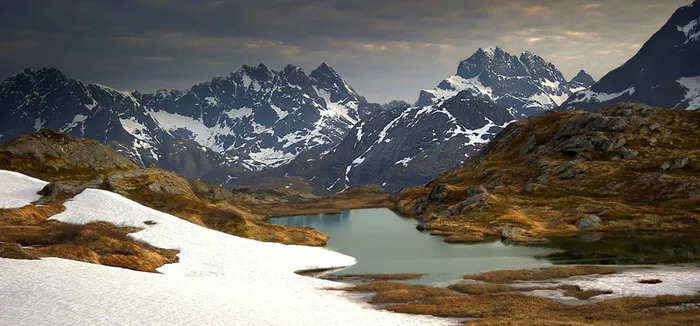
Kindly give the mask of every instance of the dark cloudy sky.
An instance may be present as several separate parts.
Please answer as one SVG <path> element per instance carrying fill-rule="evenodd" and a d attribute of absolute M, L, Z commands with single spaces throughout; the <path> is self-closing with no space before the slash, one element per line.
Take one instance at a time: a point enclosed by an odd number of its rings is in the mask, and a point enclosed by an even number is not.
<path fill-rule="evenodd" d="M 73 78 L 109 85 L 119 89 L 150 91 L 160 88 L 186 88 L 196 83 L 237 70 L 241 65 L 263 63 L 278 71 L 290 62 L 309 71 L 325 60 L 370 101 L 382 102 L 394 99 L 415 100 L 420 89 L 434 87 L 441 79 L 455 73 L 458 62 L 470 56 L 477 48 L 497 45 L 514 54 L 528 50 L 555 63 L 568 79 L 581 69 L 589 71 L 596 79 L 625 61 L 667 20 L 676 8 L 689 4 L 691 0 L 350 0 L 198 0 L 46 0 L 16 1 L 0 0 L 0 78 L 6 78 L 25 67 L 56 66 Z"/>

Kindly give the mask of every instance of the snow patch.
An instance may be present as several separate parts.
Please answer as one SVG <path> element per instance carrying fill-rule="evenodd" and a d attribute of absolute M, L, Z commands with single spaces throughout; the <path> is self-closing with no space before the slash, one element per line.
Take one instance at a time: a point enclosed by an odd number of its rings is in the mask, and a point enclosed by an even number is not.
<path fill-rule="evenodd" d="M 631 95 L 635 93 L 635 87 L 631 87 L 620 92 L 608 94 L 609 93 L 601 93 L 595 92 L 589 89 L 576 94 L 574 100 L 570 101 L 573 103 L 582 102 L 604 102 L 612 100 L 618 98 L 623 95 L 627 94 Z M 583 94 L 583 96 L 580 95 Z"/>
<path fill-rule="evenodd" d="M 0 170 L 0 184 L 2 185 L 0 188 L 0 209 L 6 209 L 19 208 L 28 205 L 42 197 L 36 193 L 44 188 L 49 183 L 22 174 L 10 171 Z"/>
<path fill-rule="evenodd" d="M 681 78 L 677 81 L 680 85 L 686 89 L 686 93 L 685 98 L 689 103 L 687 110 L 695 110 L 700 109 L 700 76 L 696 76 L 694 77 L 685 77 Z"/>
<path fill-rule="evenodd" d="M 696 19 L 683 26 L 677 26 L 677 30 L 680 32 L 684 33 L 686 37 L 686 42 L 685 40 L 684 45 L 699 38 L 700 38 L 700 19 Z"/>

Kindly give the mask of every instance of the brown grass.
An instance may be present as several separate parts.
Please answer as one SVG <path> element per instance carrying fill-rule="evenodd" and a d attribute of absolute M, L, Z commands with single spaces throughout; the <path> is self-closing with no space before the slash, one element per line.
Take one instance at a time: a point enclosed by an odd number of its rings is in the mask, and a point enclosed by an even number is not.
<path fill-rule="evenodd" d="M 496 293 L 511 292 L 516 291 L 513 287 L 506 285 L 502 284 L 480 283 L 456 283 L 447 287 L 451 290 L 466 294 L 475 295 L 481 295 L 489 293 Z"/>
<path fill-rule="evenodd" d="M 46 220 L 53 215 L 63 212 L 66 208 L 61 204 L 51 204 L 49 205 L 41 206 L 29 205 L 16 209 L 0 209 L 0 224 L 27 225 L 36 224 Z"/>
<path fill-rule="evenodd" d="M 19 259 L 36 259 L 36 257 L 30 253 L 22 249 L 18 244 L 14 243 L 6 243 L 2 242 L 4 243 L 0 243 L 0 258 Z"/>
<path fill-rule="evenodd" d="M 356 274 L 338 275 L 334 275 L 327 278 L 339 281 L 350 279 L 376 280 L 409 280 L 420 279 L 424 274 L 401 273 L 399 274 Z"/>
<path fill-rule="evenodd" d="M 611 274 L 617 271 L 615 268 L 604 266 L 583 265 L 581 266 L 552 267 L 545 268 L 522 270 L 507 270 L 487 272 L 474 275 L 465 275 L 464 278 L 474 280 L 492 283 L 510 283 L 516 281 L 537 281 L 586 275 L 601 274 Z"/>
<path fill-rule="evenodd" d="M 700 303 L 700 296 L 631 297 L 608 300 L 576 306 L 567 305 L 544 298 L 522 294 L 523 289 L 515 289 L 502 284 L 481 285 L 469 284 L 452 286 L 448 289 L 379 281 L 360 285 L 340 290 L 355 292 L 376 292 L 370 303 L 381 306 L 387 310 L 402 313 L 448 317 L 479 318 L 464 324 L 487 325 L 609 325 L 613 324 L 668 325 L 684 325 L 699 324 L 700 318 L 697 309 L 678 310 L 673 308 L 684 305 L 694 307 Z M 574 286 L 562 286 L 566 291 L 566 295 L 584 300 L 607 292 L 601 291 L 584 291 Z M 474 294 L 462 294 L 451 291 L 455 289 Z"/>
<path fill-rule="evenodd" d="M 423 300 L 432 297 L 436 297 L 452 295 L 454 292 L 447 289 L 414 285 L 385 281 L 377 281 L 372 283 L 362 284 L 341 290 L 356 292 L 377 292 L 370 302 L 373 304 L 388 304 L 405 303 L 419 300 Z"/>

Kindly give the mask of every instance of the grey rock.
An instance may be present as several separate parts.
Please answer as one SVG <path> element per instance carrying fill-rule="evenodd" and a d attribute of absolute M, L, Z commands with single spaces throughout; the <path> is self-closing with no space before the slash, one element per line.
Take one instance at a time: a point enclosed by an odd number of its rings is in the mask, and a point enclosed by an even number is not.
<path fill-rule="evenodd" d="M 663 171 L 667 171 L 671 169 L 672 165 L 672 163 L 668 161 L 665 161 L 660 167 Z"/>
<path fill-rule="evenodd" d="M 594 228 L 598 226 L 602 223 L 602 221 L 600 217 L 596 215 L 587 215 L 579 219 L 575 224 L 575 226 L 579 229 L 587 229 Z"/>
<path fill-rule="evenodd" d="M 681 169 L 686 167 L 689 163 L 689 157 L 685 156 L 683 156 L 675 159 L 671 167 L 671 169 Z"/>
<path fill-rule="evenodd" d="M 617 150 L 617 154 L 623 159 L 631 159 L 639 155 L 639 152 L 635 150 L 631 150 L 625 147 L 622 147 Z"/>

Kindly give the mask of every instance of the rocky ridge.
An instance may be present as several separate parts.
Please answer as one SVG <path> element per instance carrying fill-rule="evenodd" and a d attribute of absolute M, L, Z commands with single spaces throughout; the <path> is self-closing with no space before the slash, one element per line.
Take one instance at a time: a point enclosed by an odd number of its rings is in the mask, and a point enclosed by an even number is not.
<path fill-rule="evenodd" d="M 550 235 L 582 232 L 648 230 L 698 231 L 700 226 L 700 168 L 697 163 L 700 158 L 700 148 L 695 140 L 699 137 L 700 115 L 696 112 L 664 110 L 640 104 L 623 103 L 594 112 L 551 113 L 512 124 L 463 165 L 443 174 L 425 186 L 402 190 L 396 199 L 398 210 L 420 218 L 419 228 L 430 229 L 433 234 L 446 236 L 445 241 L 463 242 L 480 241 L 486 238 L 501 237 L 516 241 L 537 242 Z"/>

